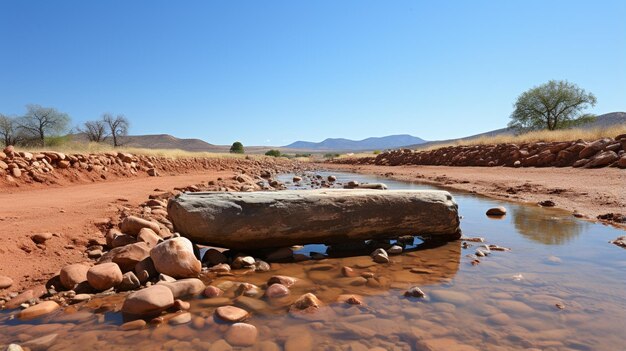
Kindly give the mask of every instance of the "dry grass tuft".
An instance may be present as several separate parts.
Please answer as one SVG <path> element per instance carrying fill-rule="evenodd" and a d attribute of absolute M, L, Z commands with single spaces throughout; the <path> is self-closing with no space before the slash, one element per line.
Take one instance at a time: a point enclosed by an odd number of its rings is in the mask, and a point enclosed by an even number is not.
<path fill-rule="evenodd" d="M 471 139 L 463 139 L 453 142 L 426 146 L 422 148 L 417 148 L 418 151 L 427 151 L 450 146 L 460 146 L 483 145 L 501 144 L 510 143 L 519 144 L 535 142 L 549 142 L 572 141 L 581 139 L 588 141 L 596 140 L 605 137 L 609 137 L 613 138 L 621 134 L 626 134 L 626 125 L 616 127 L 591 129 L 573 129 L 552 131 L 546 130 L 530 132 L 518 135 L 503 135 L 487 137 L 482 137 Z"/>

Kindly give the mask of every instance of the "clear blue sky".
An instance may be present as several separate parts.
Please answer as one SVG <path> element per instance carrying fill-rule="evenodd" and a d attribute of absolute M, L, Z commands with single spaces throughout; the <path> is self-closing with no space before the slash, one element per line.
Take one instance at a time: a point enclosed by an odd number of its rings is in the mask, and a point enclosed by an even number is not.
<path fill-rule="evenodd" d="M 319 141 L 327 137 L 361 138 L 406 133 L 432 140 L 465 136 L 505 126 L 514 101 L 522 91 L 552 79 L 567 79 L 596 94 L 598 101 L 595 114 L 626 110 L 626 1 L 525 0 L 521 1 L 177 1 L 50 1 L 0 0 L 0 113 L 21 114 L 28 102 L 55 107 L 71 115 L 75 123 L 99 117 L 103 112 L 123 113 L 132 121 L 131 134 L 167 133 L 180 137 L 198 137 L 215 144 L 229 144 L 238 139 L 246 145 L 283 145 L 296 140 Z"/>

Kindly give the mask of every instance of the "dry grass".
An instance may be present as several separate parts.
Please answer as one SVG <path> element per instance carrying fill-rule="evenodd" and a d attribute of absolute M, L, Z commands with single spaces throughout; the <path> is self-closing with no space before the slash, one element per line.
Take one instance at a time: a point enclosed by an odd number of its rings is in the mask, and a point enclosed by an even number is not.
<path fill-rule="evenodd" d="M 43 147 L 16 147 L 20 151 L 38 152 L 46 150 L 51 150 L 68 154 L 86 154 L 110 152 L 121 152 L 142 155 L 162 157 L 177 159 L 182 158 L 200 157 L 209 158 L 244 158 L 248 156 L 252 158 L 256 158 L 265 157 L 261 155 L 235 154 L 227 153 L 199 152 L 194 152 L 176 149 L 151 149 L 143 148 L 121 147 L 115 148 L 107 143 L 93 143 L 68 142 L 58 145 Z"/>
<path fill-rule="evenodd" d="M 429 145 L 422 148 L 416 148 L 420 151 L 425 151 L 437 149 L 444 147 L 453 146 L 488 145 L 496 144 L 511 143 L 520 144 L 534 142 L 548 142 L 571 141 L 580 139 L 590 141 L 606 137 L 613 138 L 621 134 L 626 134 L 626 125 L 621 126 L 614 126 L 609 128 L 587 129 L 574 129 L 551 131 L 546 130 L 530 132 L 518 135 L 503 135 L 488 137 L 482 137 L 471 139 L 462 139 L 454 142 Z"/>

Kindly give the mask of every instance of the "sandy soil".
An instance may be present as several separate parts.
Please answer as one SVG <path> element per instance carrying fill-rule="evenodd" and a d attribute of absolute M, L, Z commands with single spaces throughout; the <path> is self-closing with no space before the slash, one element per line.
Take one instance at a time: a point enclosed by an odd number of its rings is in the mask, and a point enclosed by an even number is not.
<path fill-rule="evenodd" d="M 609 213 L 626 213 L 626 171 L 614 168 L 591 169 L 563 168 L 516 168 L 494 167 L 458 167 L 436 166 L 389 166 L 323 164 L 319 167 L 369 174 L 384 175 L 399 180 L 420 182 L 442 186 L 454 189 L 473 192 L 500 199 L 534 203 L 546 200 L 555 201 L 556 207 L 582 214 L 590 219 L 594 219 L 599 215 Z"/>
<path fill-rule="evenodd" d="M 65 186 L 40 187 L 0 193 L 0 275 L 10 276 L 14 281 L 11 292 L 43 283 L 52 276 L 65 264 L 89 261 L 84 254 L 86 244 L 92 238 L 104 243 L 104 237 L 95 224 L 118 216 L 118 208 L 125 206 L 136 206 L 146 201 L 155 189 L 170 191 L 177 187 L 215 180 L 219 177 L 232 177 L 234 171 L 205 171 L 201 172 L 174 176 L 135 178 L 109 181 L 89 184 L 76 184 Z M 55 235 L 39 248 L 30 238 L 32 234 L 49 232 Z"/>

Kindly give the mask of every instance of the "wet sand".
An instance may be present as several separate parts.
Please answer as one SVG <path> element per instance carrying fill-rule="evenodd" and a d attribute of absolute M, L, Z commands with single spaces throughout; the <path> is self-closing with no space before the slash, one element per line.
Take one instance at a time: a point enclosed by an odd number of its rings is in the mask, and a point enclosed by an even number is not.
<path fill-rule="evenodd" d="M 610 213 L 626 213 L 626 171 L 615 168 L 591 169 L 561 168 L 532 168 L 476 167 L 420 166 L 389 166 L 320 164 L 320 168 L 383 176 L 404 181 L 417 182 L 476 193 L 499 199 L 536 204 L 542 201 L 549 200 L 553 201 L 557 207 L 572 212 L 577 212 L 589 219 L 595 219 L 599 215 Z M 620 226 L 626 229 L 626 223 Z"/>

